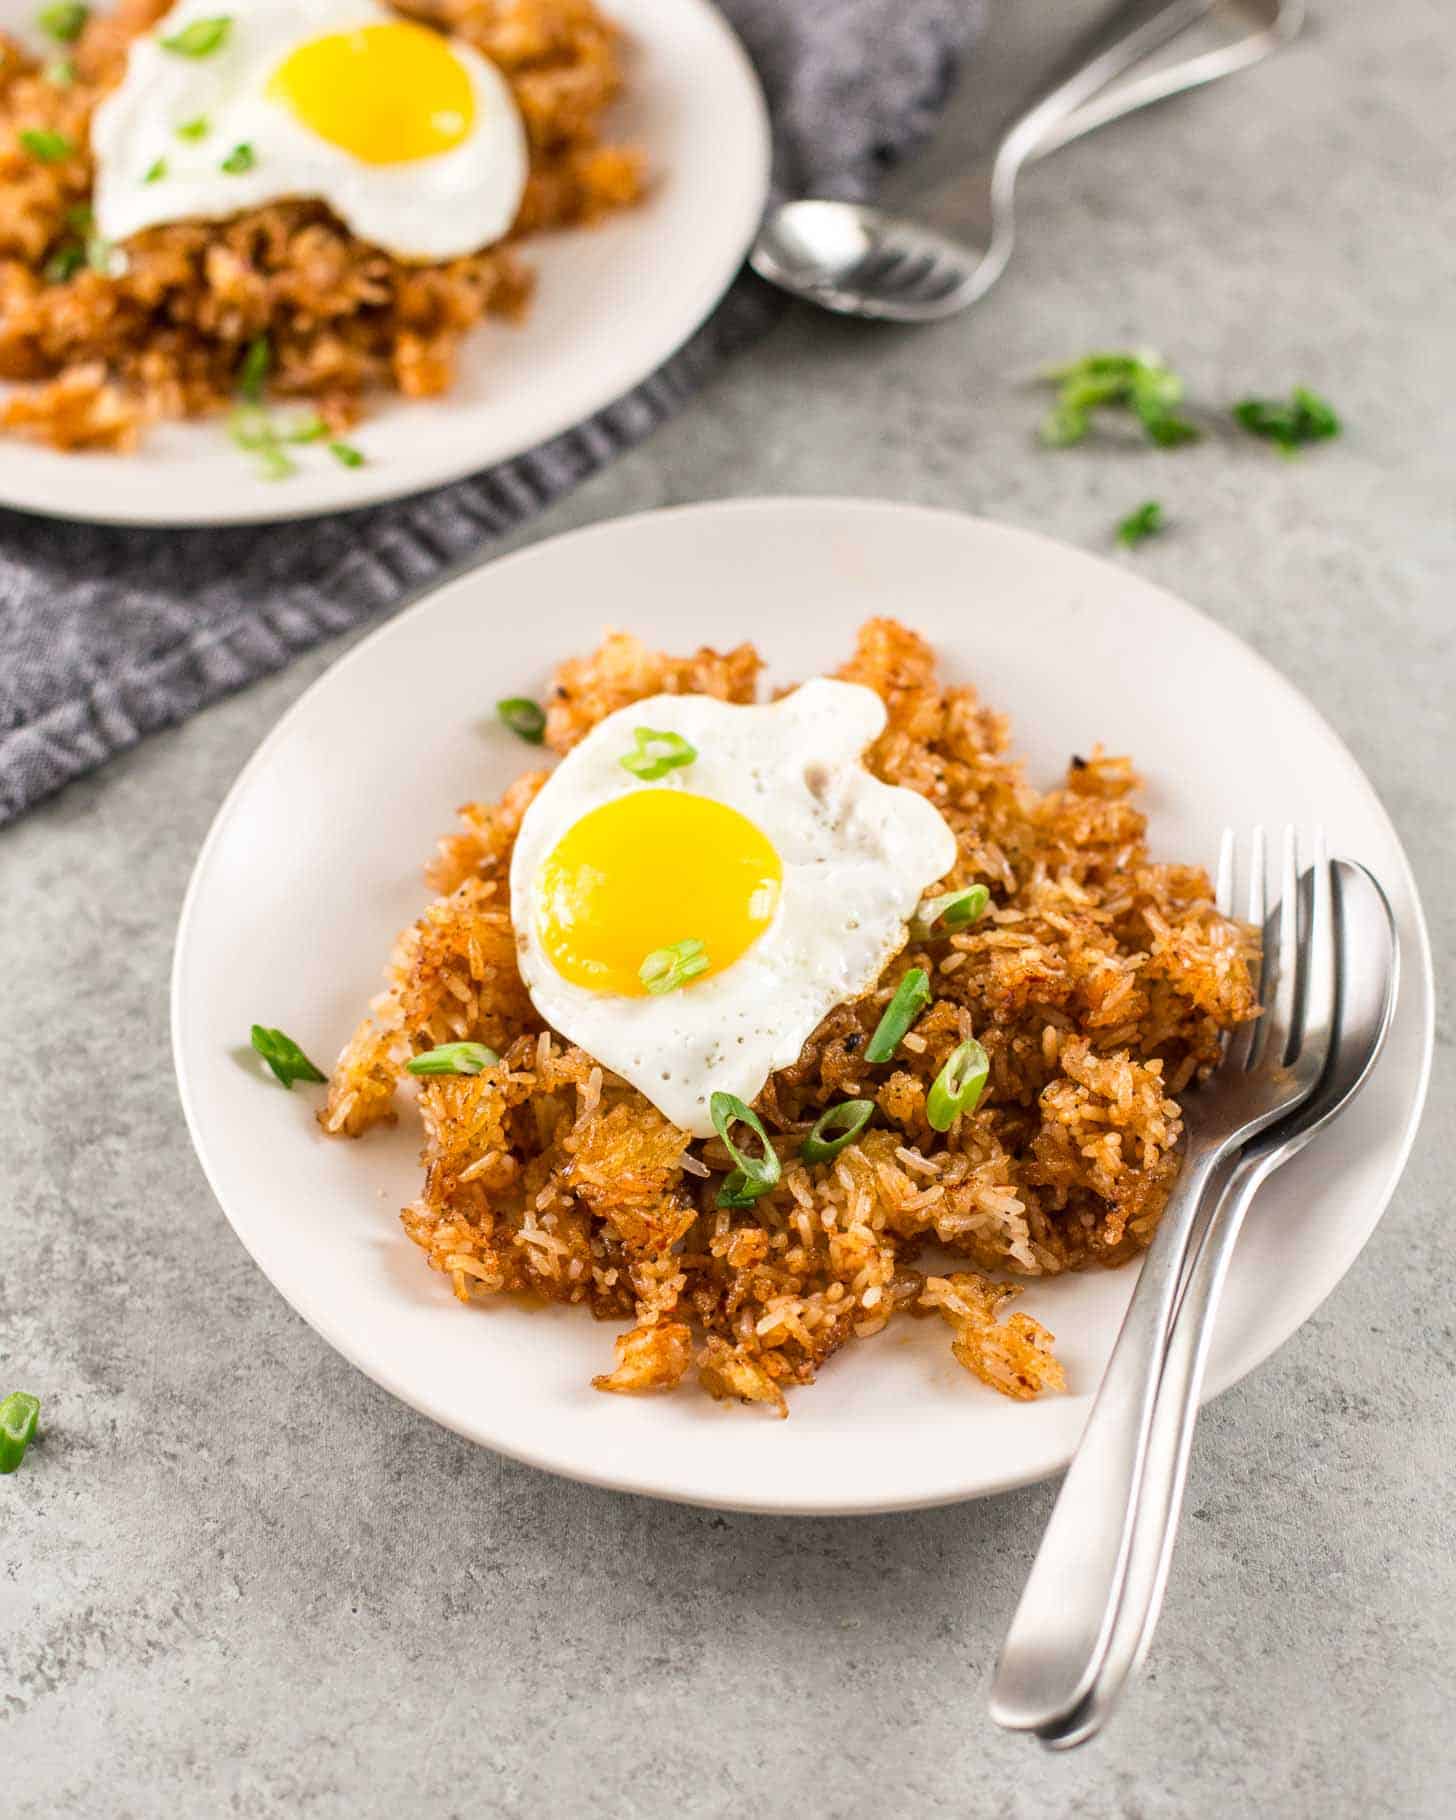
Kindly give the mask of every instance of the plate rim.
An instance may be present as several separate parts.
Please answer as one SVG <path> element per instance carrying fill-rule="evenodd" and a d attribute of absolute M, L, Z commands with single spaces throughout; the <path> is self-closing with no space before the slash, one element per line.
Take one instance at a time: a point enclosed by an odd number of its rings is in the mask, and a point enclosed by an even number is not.
<path fill-rule="evenodd" d="M 988 1497 L 1048 1479 L 1064 1468 L 1073 1453 L 1011 1469 L 970 1487 L 893 1496 L 782 1500 L 770 1496 L 732 1497 L 652 1484 L 629 1473 L 571 1465 L 527 1444 L 487 1440 L 436 1406 L 356 1344 L 353 1329 L 302 1307 L 280 1286 L 230 1214 L 192 1100 L 183 1059 L 182 972 L 207 868 L 256 773 L 260 772 L 319 690 L 397 630 L 401 622 L 438 605 L 442 597 L 470 589 L 498 569 L 526 563 L 543 551 L 659 520 L 702 514 L 750 515 L 765 510 L 812 515 L 849 509 L 957 522 L 1023 540 L 1127 579 L 1110 559 L 1027 527 L 973 513 L 870 495 L 797 494 L 714 497 L 595 520 L 478 564 L 435 586 L 381 623 L 314 679 L 265 734 L 226 791 L 197 853 L 179 912 L 169 976 L 169 1024 L 173 1069 L 187 1130 L 210 1190 L 231 1231 L 277 1295 L 353 1367 L 407 1406 L 479 1447 L 564 1478 L 601 1489 L 694 1506 L 768 1516 L 832 1517 L 883 1514 L 943 1507 Z M 1412 995 L 1421 1025 L 1420 1055 L 1407 1115 L 1394 1144 L 1378 1207 L 1353 1252 L 1292 1328 L 1274 1338 L 1260 1339 L 1237 1369 L 1211 1369 L 1200 1400 L 1204 1405 L 1254 1372 L 1301 1330 L 1348 1275 L 1388 1210 L 1406 1169 L 1428 1098 L 1435 1039 L 1435 981 L 1428 922 L 1419 886 L 1403 841 L 1380 796 L 1340 734 L 1309 698 L 1262 653 L 1209 614 L 1158 583 L 1139 576 L 1139 585 L 1158 594 L 1167 608 L 1198 621 L 1301 703 L 1311 722 L 1362 779 L 1399 860 L 1415 943 L 1401 954 L 1400 996 Z"/>
<path fill-rule="evenodd" d="M 710 0 L 672 0 L 673 10 L 693 13 L 734 75 L 753 135 L 750 175 L 742 190 L 744 206 L 731 235 L 725 233 L 715 259 L 706 263 L 690 309 L 682 310 L 685 325 L 668 346 L 660 346 L 648 357 L 626 363 L 611 389 L 583 407 L 579 399 L 543 416 L 543 426 L 529 443 L 481 461 L 455 456 L 421 477 L 391 479 L 389 466 L 381 462 L 348 471 L 349 496 L 289 505 L 285 490 L 260 483 L 254 494 L 239 487 L 239 505 L 224 512 L 208 506 L 179 511 L 140 500 L 107 507 L 97 489 L 96 502 L 75 510 L 56 497 L 65 477 L 37 485 L 9 481 L 0 486 L 0 509 L 60 523 L 165 530 L 294 523 L 322 517 L 342 517 L 425 495 L 522 459 L 613 408 L 677 357 L 717 309 L 743 268 L 770 193 L 774 133 L 763 84 L 750 54 L 727 16 Z M 99 457 L 110 462 L 134 460 L 125 455 Z M 166 486 L 165 470 L 156 476 L 158 488 Z"/>

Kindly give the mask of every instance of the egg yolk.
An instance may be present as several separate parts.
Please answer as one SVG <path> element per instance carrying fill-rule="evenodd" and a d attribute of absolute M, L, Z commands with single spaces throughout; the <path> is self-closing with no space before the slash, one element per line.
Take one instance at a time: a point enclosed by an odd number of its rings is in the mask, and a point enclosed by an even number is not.
<path fill-rule="evenodd" d="M 731 966 L 759 938 L 773 918 L 782 880 L 780 857 L 763 833 L 739 812 L 719 802 L 676 789 L 642 789 L 601 804 L 574 824 L 543 863 L 537 894 L 537 930 L 554 967 L 564 979 L 593 991 L 631 997 L 647 995 L 639 970 L 649 954 L 689 939 L 703 942 L 710 966 L 695 979 L 704 979 Z"/>
<path fill-rule="evenodd" d="M 307 129 L 366 164 L 388 165 L 431 157 L 449 150 L 467 138 L 474 122 L 475 102 L 469 75 L 441 35 L 420 25 L 401 21 L 320 36 L 298 46 L 278 67 L 268 85 L 268 95 L 284 104 Z"/>

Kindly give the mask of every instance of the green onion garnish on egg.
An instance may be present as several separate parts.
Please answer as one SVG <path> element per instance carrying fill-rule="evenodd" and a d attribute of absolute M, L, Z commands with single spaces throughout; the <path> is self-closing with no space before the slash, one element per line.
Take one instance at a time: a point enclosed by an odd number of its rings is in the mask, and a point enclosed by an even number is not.
<path fill-rule="evenodd" d="M 932 1128 L 941 1132 L 948 1131 L 961 1114 L 973 1111 L 981 1098 L 989 1076 L 989 1059 L 983 1047 L 974 1039 L 967 1039 L 954 1050 L 933 1082 L 926 1101 L 926 1117 Z"/>
<path fill-rule="evenodd" d="M 643 959 L 638 975 L 649 994 L 658 995 L 677 990 L 708 969 L 710 962 L 704 943 L 696 938 L 688 938 L 652 952 Z"/>
<path fill-rule="evenodd" d="M 230 33 L 232 22 L 230 16 L 215 16 L 194 21 L 172 36 L 160 40 L 161 48 L 174 54 L 199 59 L 210 55 L 222 47 Z"/>
<path fill-rule="evenodd" d="M 866 1048 L 864 1058 L 867 1063 L 877 1064 L 891 1061 L 905 1035 L 931 1001 L 926 972 L 920 968 L 911 968 L 903 977 Z"/>
<path fill-rule="evenodd" d="M 643 781 L 656 781 L 672 770 L 692 763 L 697 757 L 697 750 L 681 736 L 674 732 L 639 727 L 634 730 L 635 749 L 620 759 L 621 766 Z"/>

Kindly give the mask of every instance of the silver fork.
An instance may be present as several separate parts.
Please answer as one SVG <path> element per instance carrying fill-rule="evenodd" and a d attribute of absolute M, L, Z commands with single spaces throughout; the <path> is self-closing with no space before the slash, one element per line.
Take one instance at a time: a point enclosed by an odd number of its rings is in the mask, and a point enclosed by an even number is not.
<path fill-rule="evenodd" d="M 1136 1510 L 1127 1573 L 1107 1651 L 1089 1693 L 1072 1719 L 1039 1735 L 1050 1747 L 1067 1750 L 1101 1730 L 1143 1661 L 1156 1626 L 1177 1532 L 1202 1384 L 1211 1350 L 1217 1306 L 1245 1217 L 1265 1181 L 1340 1115 L 1368 1081 L 1388 1034 L 1399 990 L 1400 946 L 1393 914 L 1381 886 L 1365 868 L 1344 859 L 1333 863 L 1336 930 L 1340 956 L 1335 1035 L 1330 1062 L 1313 1095 L 1290 1116 L 1253 1141 L 1240 1156 L 1224 1193 L 1214 1200 L 1210 1219 L 1186 1276 L 1159 1381 L 1154 1422 Z"/>
<path fill-rule="evenodd" d="M 1212 1187 L 1222 1186 L 1226 1168 L 1248 1143 L 1310 1097 L 1326 1064 L 1333 1032 L 1337 987 L 1330 869 L 1321 835 L 1315 835 L 1307 888 L 1300 891 L 1298 839 L 1291 828 L 1284 840 L 1279 904 L 1263 919 L 1259 977 L 1262 1014 L 1232 1033 L 1221 1065 L 1206 1086 L 1183 1099 L 1186 1145 L 1182 1168 L 1149 1250 L 1075 1458 L 1069 1468 L 1001 1654 L 991 1693 L 991 1716 L 1008 1729 L 1053 1731 L 1078 1711 L 1105 1657 L 1127 1569 L 1137 1498 L 1146 1460 L 1162 1365 L 1188 1256 Z M 1263 905 L 1267 890 L 1264 836 L 1256 830 L 1249 860 L 1251 902 Z M 1219 869 L 1219 903 L 1232 903 L 1234 839 L 1226 834 Z"/>
<path fill-rule="evenodd" d="M 957 188 L 957 200 L 969 240 L 964 242 L 916 221 L 837 199 L 801 199 L 771 209 L 751 250 L 750 263 L 759 276 L 811 303 L 840 314 L 908 323 L 933 321 L 956 313 L 983 297 L 1004 271 L 1013 244 L 1015 183 L 1024 164 L 1134 110 L 1250 66 L 1296 35 L 1304 19 L 1304 0 L 1143 0 L 1129 0 L 1080 47 L 1069 73 L 1060 73 L 1004 133 L 991 161 Z M 1238 16 L 1250 28 L 1235 40 L 1161 68 L 1144 68 L 1154 53 L 1211 14 Z"/>

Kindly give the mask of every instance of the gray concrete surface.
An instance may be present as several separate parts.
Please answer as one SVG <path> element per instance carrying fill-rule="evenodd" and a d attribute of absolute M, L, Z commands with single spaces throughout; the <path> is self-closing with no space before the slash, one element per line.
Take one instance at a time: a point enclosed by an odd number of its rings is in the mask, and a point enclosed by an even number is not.
<path fill-rule="evenodd" d="M 1448 1021 L 1423 1136 L 1387 1219 L 1338 1293 L 1272 1361 L 1210 1410 L 1199 1437 L 1188 1521 L 1150 1674 L 1106 1739 L 1067 1760 L 994 1732 L 983 1711 L 992 1660 L 1053 1493 L 1047 1486 L 939 1513 L 837 1522 L 726 1517 L 589 1491 L 500 1460 L 428 1425 L 342 1363 L 277 1297 L 234 1241 L 194 1162 L 175 1099 L 167 1042 L 166 976 L 175 916 L 192 859 L 221 795 L 259 738 L 339 651 L 338 645 L 147 746 L 0 837 L 0 920 L 7 966 L 0 1062 L 0 1376 L 43 1394 L 50 1433 L 0 1496 L 0 1810 L 9 1816 L 308 1815 L 898 1816 L 1121 1820 L 1450 1816 L 1456 1809 L 1453 1291 L 1449 1239 L 1453 1075 Z M 1024 236 L 1012 277 L 976 315 L 923 334 L 867 331 L 798 315 L 653 442 L 535 524 L 520 542 L 632 509 L 729 493 L 842 490 L 971 508 L 1102 549 L 1118 515 L 1157 494 L 1175 522 L 1136 562 L 1248 639 L 1304 688 L 1355 748 L 1408 841 L 1448 972 L 1456 940 L 1451 789 L 1456 463 L 1454 20 L 1444 0 L 1323 0 L 1307 40 L 1257 73 L 1065 153 L 1026 182 Z M 1302 380 L 1328 391 L 1350 421 L 1347 439 L 1288 466 L 1231 437 L 1175 454 L 1104 447 L 1047 455 L 1029 437 L 1039 406 L 1020 378 L 1044 360 L 1126 340 L 1162 345 L 1209 400 Z M 941 141 L 896 187 L 954 218 L 954 178 L 997 100 L 1045 54 L 1058 8 L 1002 0 L 989 53 L 955 103 Z"/>

